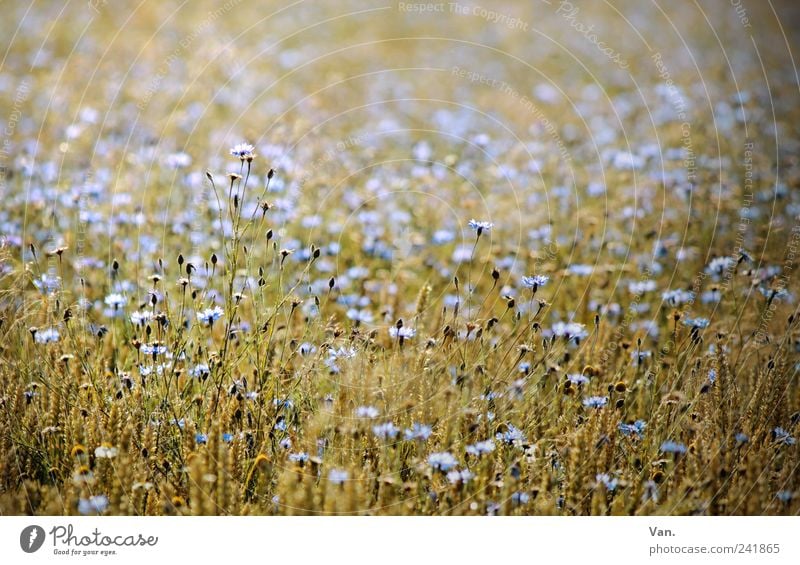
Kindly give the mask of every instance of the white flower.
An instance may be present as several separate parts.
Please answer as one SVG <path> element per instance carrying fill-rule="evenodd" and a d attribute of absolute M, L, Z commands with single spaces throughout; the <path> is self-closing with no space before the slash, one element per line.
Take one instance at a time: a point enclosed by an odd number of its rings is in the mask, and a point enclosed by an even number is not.
<path fill-rule="evenodd" d="M 239 143 L 230 149 L 230 154 L 235 157 L 237 157 L 242 160 L 251 160 L 255 157 L 253 145 L 246 143 Z"/>
<path fill-rule="evenodd" d="M 399 328 L 393 326 L 389 329 L 389 333 L 392 338 L 396 338 L 409 339 L 413 338 L 416 334 L 416 330 L 412 328 L 405 327 Z"/>
<path fill-rule="evenodd" d="M 118 448 L 106 445 L 100 445 L 95 450 L 95 457 L 99 458 L 103 458 L 112 459 L 118 455 Z"/>

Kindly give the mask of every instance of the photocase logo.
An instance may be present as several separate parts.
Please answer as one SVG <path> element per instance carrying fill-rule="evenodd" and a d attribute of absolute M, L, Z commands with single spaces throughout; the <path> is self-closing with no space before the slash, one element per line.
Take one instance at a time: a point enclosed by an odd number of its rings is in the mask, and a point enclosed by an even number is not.
<path fill-rule="evenodd" d="M 33 553 L 40 549 L 45 540 L 45 530 L 40 526 L 34 524 L 23 529 L 20 535 L 20 545 L 23 551 L 27 553 Z"/>

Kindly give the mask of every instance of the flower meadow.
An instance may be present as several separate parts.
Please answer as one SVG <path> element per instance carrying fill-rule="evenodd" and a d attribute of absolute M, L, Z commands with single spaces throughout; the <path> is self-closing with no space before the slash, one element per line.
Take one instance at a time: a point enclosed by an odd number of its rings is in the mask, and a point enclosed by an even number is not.
<path fill-rule="evenodd" d="M 139 7 L 45 2 L 33 9 L 19 2 L 1 24 L 0 118 L 4 119 L 0 221 L 0 494 L 1 514 L 74 515 L 751 515 L 800 513 L 800 334 L 798 264 L 800 257 L 800 142 L 797 74 L 780 35 L 781 18 L 767 4 L 750 6 L 751 33 L 728 2 L 710 3 L 706 21 L 685 6 L 650 10 L 621 2 L 628 21 L 606 7 L 496 3 L 505 19 L 467 10 L 427 14 L 401 3 L 254 4 L 232 0 L 226 3 L 144 3 Z M 613 44 L 613 59 L 598 47 Z"/>

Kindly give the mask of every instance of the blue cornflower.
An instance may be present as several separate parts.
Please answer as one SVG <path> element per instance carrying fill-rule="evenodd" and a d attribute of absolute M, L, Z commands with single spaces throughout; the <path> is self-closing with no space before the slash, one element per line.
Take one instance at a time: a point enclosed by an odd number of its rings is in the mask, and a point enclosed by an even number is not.
<path fill-rule="evenodd" d="M 35 279 L 33 283 L 40 291 L 47 292 L 53 292 L 59 289 L 61 285 L 61 277 L 52 276 L 47 274 L 42 274 L 40 279 Z"/>
<path fill-rule="evenodd" d="M 292 400 L 288 398 L 278 399 L 280 398 L 273 398 L 273 406 L 280 409 L 286 409 L 288 410 L 293 408 L 294 404 Z"/>
<path fill-rule="evenodd" d="M 284 437 L 286 438 L 281 439 L 279 443 L 279 446 L 283 449 L 287 450 L 291 449 L 292 445 L 291 439 L 288 437 Z"/>
<path fill-rule="evenodd" d="M 574 373 L 576 374 L 571 374 L 567 376 L 568 381 L 569 381 L 573 384 L 580 386 L 580 385 L 589 384 L 590 378 L 584 375 L 579 373 Z"/>
<path fill-rule="evenodd" d="M 446 476 L 448 481 L 452 484 L 466 483 L 474 477 L 474 474 L 470 471 L 466 469 L 462 470 L 452 470 L 448 472 Z"/>
<path fill-rule="evenodd" d="M 695 294 L 692 292 L 681 289 L 677 289 L 675 290 L 669 290 L 662 293 L 662 297 L 663 301 L 673 306 L 676 306 L 681 304 L 693 302 Z"/>
<path fill-rule="evenodd" d="M 167 348 L 165 345 L 154 342 L 149 344 L 143 344 L 141 347 L 141 352 L 146 355 L 163 355 L 167 353 Z"/>
<path fill-rule="evenodd" d="M 705 270 L 706 273 L 711 275 L 715 278 L 722 276 L 730 267 L 731 269 L 736 262 L 732 257 L 725 256 L 727 257 L 718 257 L 711 260 Z"/>
<path fill-rule="evenodd" d="M 686 454 L 687 448 L 684 444 L 671 440 L 667 440 L 661 444 L 660 448 L 660 452 L 665 453 L 682 454 Z"/>
<path fill-rule="evenodd" d="M 200 363 L 189 369 L 189 375 L 194 378 L 207 378 L 210 374 L 210 369 L 208 365 L 204 363 Z"/>
<path fill-rule="evenodd" d="M 108 506 L 109 501 L 106 495 L 96 495 L 86 499 L 80 499 L 78 503 L 78 512 L 83 515 L 95 514 L 99 514 L 105 511 Z"/>
<path fill-rule="evenodd" d="M 130 314 L 130 321 L 135 325 L 139 325 L 143 326 L 147 322 L 152 319 L 153 315 L 151 311 L 136 311 Z"/>
<path fill-rule="evenodd" d="M 781 427 L 775 427 L 772 432 L 773 438 L 776 443 L 785 445 L 790 446 L 795 444 L 796 442 L 795 438 L 791 436 L 788 431 Z"/>
<path fill-rule="evenodd" d="M 224 312 L 219 306 L 214 306 L 214 307 L 206 309 L 196 314 L 198 320 L 204 324 L 210 326 L 217 320 L 221 318 Z"/>
<path fill-rule="evenodd" d="M 703 329 L 707 328 L 711 322 L 705 318 L 692 318 L 688 317 L 682 320 L 683 325 L 690 326 L 693 330 Z"/>
<path fill-rule="evenodd" d="M 205 434 L 201 433 L 197 433 L 195 436 L 195 440 L 197 444 L 204 445 L 202 444 L 207 444 L 208 440 L 208 436 Z"/>
<path fill-rule="evenodd" d="M 230 149 L 230 154 L 242 160 L 251 160 L 255 157 L 253 145 L 246 143 L 239 143 Z"/>
<path fill-rule="evenodd" d="M 646 279 L 648 280 L 630 282 L 628 287 L 630 293 L 638 296 L 655 290 L 657 287 L 656 282 L 650 279 Z"/>
<path fill-rule="evenodd" d="M 349 359 L 355 357 L 357 351 L 353 348 L 347 348 L 343 346 L 337 349 L 330 349 L 327 353 L 328 355 L 324 362 L 332 373 L 339 373 L 340 368 L 337 362 L 340 359 Z"/>
<path fill-rule="evenodd" d="M 642 502 L 647 502 L 645 501 L 651 500 L 655 503 L 657 503 L 659 498 L 659 491 L 657 483 L 653 480 L 647 480 L 644 485 L 642 498 Z"/>
<path fill-rule="evenodd" d="M 526 276 L 522 277 L 521 282 L 524 287 L 532 289 L 536 289 L 545 285 L 548 281 L 549 277 L 545 275 L 535 275 L 533 276 Z"/>
<path fill-rule="evenodd" d="M 618 426 L 619 431 L 624 435 L 627 436 L 634 434 L 640 438 L 644 435 L 644 430 L 646 426 L 646 422 L 642 420 L 637 420 L 632 424 L 628 424 L 620 422 Z"/>
<path fill-rule="evenodd" d="M 762 285 L 758 289 L 761 294 L 770 302 L 787 298 L 790 294 L 785 288 L 775 289 L 766 287 Z"/>
<path fill-rule="evenodd" d="M 308 453 L 304 452 L 299 452 L 297 453 L 293 453 L 288 456 L 290 461 L 302 464 L 308 461 L 309 457 Z"/>
<path fill-rule="evenodd" d="M 493 440 L 489 439 L 490 440 L 480 441 L 466 447 L 466 452 L 471 455 L 478 457 L 484 454 L 492 453 L 495 449 L 495 445 Z"/>
<path fill-rule="evenodd" d="M 406 327 L 397 328 L 396 326 L 389 327 L 389 333 L 390 337 L 394 338 L 409 339 L 413 338 L 416 334 L 416 330 L 412 328 Z"/>
<path fill-rule="evenodd" d="M 49 328 L 37 331 L 34 335 L 35 342 L 40 344 L 55 343 L 60 340 L 60 335 L 59 331 L 55 328 Z"/>
<path fill-rule="evenodd" d="M 404 433 L 405 439 L 410 440 L 419 440 L 423 441 L 427 440 L 430 436 L 432 432 L 432 428 L 427 425 L 418 423 L 414 423 L 411 428 L 404 429 Z"/>
<path fill-rule="evenodd" d="M 513 425 L 508 423 L 506 432 L 497 433 L 495 437 L 497 440 L 509 445 L 517 443 L 523 443 L 526 439 L 524 433 Z"/>
<path fill-rule="evenodd" d="M 512 503 L 516 505 L 520 505 L 527 504 L 530 499 L 530 495 L 527 493 L 522 491 L 518 491 L 511 494 L 511 499 Z"/>
<path fill-rule="evenodd" d="M 361 406 L 356 409 L 355 413 L 356 417 L 363 418 L 376 418 L 379 414 L 378 409 L 372 406 Z"/>
<path fill-rule="evenodd" d="M 233 441 L 234 436 L 230 433 L 223 433 L 221 437 L 222 437 L 222 441 L 225 443 L 229 443 Z"/>
<path fill-rule="evenodd" d="M 580 276 L 590 276 L 593 272 L 594 267 L 590 265 L 580 264 L 575 264 L 569 266 L 567 270 L 570 274 L 574 274 Z"/>
<path fill-rule="evenodd" d="M 349 473 L 347 471 L 338 469 L 332 469 L 328 475 L 328 479 L 332 484 L 339 485 L 346 481 L 349 477 Z"/>
<path fill-rule="evenodd" d="M 116 293 L 112 293 L 107 296 L 104 300 L 105 304 L 115 310 L 119 309 L 122 306 L 128 301 L 122 294 Z"/>
<path fill-rule="evenodd" d="M 478 221 L 474 219 L 471 219 L 468 224 L 470 228 L 476 231 L 478 237 L 480 237 L 483 232 L 488 232 L 492 229 L 494 224 L 490 222 L 486 221 Z"/>
<path fill-rule="evenodd" d="M 589 336 L 583 324 L 572 322 L 566 322 L 558 321 L 552 327 L 552 334 L 558 337 L 565 337 L 567 340 L 576 342 Z"/>
<path fill-rule="evenodd" d="M 452 231 L 446 230 L 438 230 L 433 234 L 432 241 L 435 245 L 443 245 L 451 242 L 456 238 Z"/>
<path fill-rule="evenodd" d="M 734 438 L 737 443 L 737 445 L 742 445 L 749 442 L 749 438 L 745 433 L 741 432 L 737 432 L 734 436 Z"/>
<path fill-rule="evenodd" d="M 317 347 L 312 344 L 308 342 L 304 342 L 297 348 L 300 354 L 305 357 L 311 355 L 317 351 Z"/>
<path fill-rule="evenodd" d="M 375 425 L 372 429 L 374 435 L 381 439 L 392 439 L 396 437 L 400 430 L 391 422 L 387 422 L 387 423 Z"/>
<path fill-rule="evenodd" d="M 348 318 L 356 322 L 361 323 L 368 324 L 372 322 L 374 318 L 372 313 L 368 310 L 362 309 L 350 308 L 346 314 Z"/>
<path fill-rule="evenodd" d="M 595 396 L 591 396 L 583 399 L 583 405 L 586 407 L 599 409 L 607 405 L 608 401 L 608 397 Z"/>
<path fill-rule="evenodd" d="M 596 475 L 596 482 L 605 486 L 608 491 L 614 491 L 618 485 L 618 479 L 612 478 L 609 474 L 605 473 L 601 473 Z"/>
<path fill-rule="evenodd" d="M 450 452 L 440 452 L 429 455 L 427 460 L 428 464 L 434 469 L 439 471 L 446 472 L 455 467 L 458 463 L 455 457 Z"/>

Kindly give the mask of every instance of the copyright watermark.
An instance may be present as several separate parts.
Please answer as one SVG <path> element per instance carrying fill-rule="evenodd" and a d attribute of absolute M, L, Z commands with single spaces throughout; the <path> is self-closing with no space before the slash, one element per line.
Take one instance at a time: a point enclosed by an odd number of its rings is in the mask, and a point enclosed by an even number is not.
<path fill-rule="evenodd" d="M 399 2 L 396 9 L 400 12 L 422 14 L 443 14 L 447 13 L 462 16 L 469 16 L 481 18 L 492 24 L 500 24 L 512 30 L 516 30 L 529 31 L 529 24 L 517 17 L 512 17 L 507 14 L 486 8 L 482 6 L 462 4 L 458 2 L 416 3 L 411 3 Z"/>

